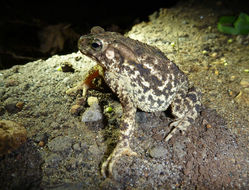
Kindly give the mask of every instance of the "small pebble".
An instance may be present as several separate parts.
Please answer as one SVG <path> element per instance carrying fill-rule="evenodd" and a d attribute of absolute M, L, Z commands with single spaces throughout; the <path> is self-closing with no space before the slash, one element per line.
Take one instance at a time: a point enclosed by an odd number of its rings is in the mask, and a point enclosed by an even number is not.
<path fill-rule="evenodd" d="M 237 77 L 233 75 L 230 77 L 230 81 L 234 81 L 236 78 Z"/>
<path fill-rule="evenodd" d="M 10 79 L 6 81 L 6 87 L 15 86 L 16 86 L 20 83 L 16 80 L 14 79 Z"/>
<path fill-rule="evenodd" d="M 78 115 L 79 113 L 82 109 L 80 105 L 76 104 L 72 106 L 70 110 L 70 113 L 74 115 Z"/>
<path fill-rule="evenodd" d="M 9 103 L 5 105 L 5 110 L 6 108 L 7 112 L 13 114 L 18 112 L 20 110 L 16 107 L 16 103 Z"/>
<path fill-rule="evenodd" d="M 244 89 L 240 91 L 238 95 L 235 97 L 235 101 L 240 104 L 247 106 L 249 106 L 249 88 L 244 88 Z"/>
<path fill-rule="evenodd" d="M 166 157 L 168 153 L 167 149 L 163 146 L 157 146 L 153 147 L 152 149 L 150 149 L 149 153 L 152 158 L 166 158 Z"/>
<path fill-rule="evenodd" d="M 37 144 L 41 147 L 44 147 L 45 143 L 44 141 L 41 141 Z"/>
<path fill-rule="evenodd" d="M 207 124 L 206 127 L 206 128 L 210 129 L 208 128 L 212 128 L 213 127 L 209 124 Z"/>
<path fill-rule="evenodd" d="M 24 102 L 18 102 L 17 101 L 16 106 L 19 110 L 23 110 L 22 109 L 24 105 Z"/>
<path fill-rule="evenodd" d="M 71 63 L 69 62 L 65 62 L 61 64 L 61 70 L 64 72 L 72 72 L 73 74 L 74 70 L 74 69 Z"/>
<path fill-rule="evenodd" d="M 204 50 L 202 52 L 203 56 L 204 55 L 208 54 L 208 51 Z"/>
<path fill-rule="evenodd" d="M 95 122 L 103 119 L 103 115 L 100 107 L 97 103 L 92 104 L 85 112 L 84 112 L 82 116 L 82 120 L 80 121 L 85 122 Z"/>
<path fill-rule="evenodd" d="M 215 52 L 210 55 L 210 56 L 214 58 L 218 57 L 217 56 L 217 53 Z"/>
<path fill-rule="evenodd" d="M 147 121 L 147 117 L 145 112 L 137 112 L 136 115 L 136 122 L 141 123 L 146 123 Z"/>
<path fill-rule="evenodd" d="M 241 87 L 245 88 L 249 87 L 249 78 L 243 78 L 240 82 Z"/>
<path fill-rule="evenodd" d="M 80 151 L 81 149 L 80 145 L 81 144 L 77 143 L 73 145 L 73 149 L 76 151 Z"/>
<path fill-rule="evenodd" d="M 50 166 L 48 167 L 54 168 L 58 167 L 58 166 L 61 161 L 62 160 L 63 160 L 62 156 L 58 154 L 53 153 L 49 155 L 48 156 L 45 160 L 45 165 Z"/>
<path fill-rule="evenodd" d="M 97 103 L 98 105 L 99 102 L 97 97 L 90 96 L 89 98 L 88 96 L 87 102 L 89 106 L 94 105 L 92 104 Z"/>

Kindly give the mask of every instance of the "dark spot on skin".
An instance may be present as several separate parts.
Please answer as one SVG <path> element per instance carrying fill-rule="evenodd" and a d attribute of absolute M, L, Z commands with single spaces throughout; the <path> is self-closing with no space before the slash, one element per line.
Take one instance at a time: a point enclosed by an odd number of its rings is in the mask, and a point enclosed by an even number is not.
<path fill-rule="evenodd" d="M 155 60 L 154 56 L 153 59 L 151 56 L 147 56 L 145 60 L 145 62 L 150 63 L 152 63 L 153 64 Z M 156 66 L 156 65 L 155 64 L 155 66 Z"/>
<path fill-rule="evenodd" d="M 172 75 L 169 75 L 169 81 L 172 81 L 173 77 L 172 79 Z"/>
<path fill-rule="evenodd" d="M 150 95 L 149 94 L 148 99 L 151 103 L 151 105 L 154 105 L 156 101 L 153 99 L 152 95 Z"/>
<path fill-rule="evenodd" d="M 157 101 L 157 103 L 160 107 L 164 102 L 165 101 L 161 101 L 159 98 Z"/>
<path fill-rule="evenodd" d="M 126 141 L 124 141 L 123 144 L 125 147 L 128 146 L 128 142 Z"/>
<path fill-rule="evenodd" d="M 195 122 L 194 121 L 194 119 L 190 117 L 188 117 L 188 121 L 191 123 Z"/>
<path fill-rule="evenodd" d="M 192 106 L 189 104 L 192 102 L 187 101 L 190 99 L 187 100 L 186 98 L 184 102 L 185 107 L 187 107 L 187 110 L 190 110 Z"/>
<path fill-rule="evenodd" d="M 181 83 L 184 83 L 187 79 L 185 77 L 181 77 L 180 79 Z"/>
<path fill-rule="evenodd" d="M 157 86 L 162 86 L 162 81 L 159 80 L 156 76 L 152 75 L 151 78 L 153 83 L 157 84 Z"/>
<path fill-rule="evenodd" d="M 176 80 L 173 81 L 173 86 L 176 87 L 174 86 L 178 86 L 178 81 Z"/>
<path fill-rule="evenodd" d="M 138 100 L 142 102 L 145 101 L 145 96 L 143 95 L 141 95 Z"/>
<path fill-rule="evenodd" d="M 128 66 L 124 66 L 123 69 L 124 70 L 128 71 L 130 73 L 128 74 L 135 75 L 135 70 Z"/>
<path fill-rule="evenodd" d="M 129 136 L 121 134 L 121 139 L 122 141 L 126 139 L 129 139 Z"/>
<path fill-rule="evenodd" d="M 143 92 L 144 94 L 151 89 L 147 87 L 142 85 L 142 82 L 141 84 L 140 82 L 141 85 L 139 85 L 143 87 Z"/>
<path fill-rule="evenodd" d="M 132 87 L 136 87 L 137 86 L 136 83 L 132 82 L 131 85 Z"/>
<path fill-rule="evenodd" d="M 195 108 L 198 114 L 201 110 L 201 105 L 197 104 L 196 103 Z"/>
<path fill-rule="evenodd" d="M 173 108 L 174 112 L 178 112 L 181 113 L 180 106 L 181 105 L 178 105 L 174 106 L 174 110 Z"/>
<path fill-rule="evenodd" d="M 123 122 L 120 127 L 120 130 L 124 131 L 128 129 L 129 125 L 128 123 Z"/>
<path fill-rule="evenodd" d="M 173 73 L 173 74 L 176 78 L 178 75 L 180 79 L 180 75 L 183 75 L 182 71 L 174 64 L 171 64 L 171 68 L 170 69 Z"/>
<path fill-rule="evenodd" d="M 192 93 L 190 95 L 189 93 L 187 97 L 189 98 L 194 102 L 198 101 L 197 100 L 196 95 Z"/>
<path fill-rule="evenodd" d="M 181 104 L 182 103 L 181 99 L 177 98 L 174 100 L 174 104 Z"/>
<path fill-rule="evenodd" d="M 169 82 L 166 87 L 169 91 L 172 89 L 172 84 Z"/>
<path fill-rule="evenodd" d="M 141 64 L 131 61 L 131 65 L 132 64 L 136 67 L 139 72 L 140 73 L 144 75 L 145 76 L 150 76 L 151 74 L 151 70 L 147 68 L 144 67 L 143 64 Z"/>
<path fill-rule="evenodd" d="M 135 51 L 136 55 L 141 56 L 144 52 L 144 50 L 143 49 L 138 47 L 138 48 L 135 49 Z"/>

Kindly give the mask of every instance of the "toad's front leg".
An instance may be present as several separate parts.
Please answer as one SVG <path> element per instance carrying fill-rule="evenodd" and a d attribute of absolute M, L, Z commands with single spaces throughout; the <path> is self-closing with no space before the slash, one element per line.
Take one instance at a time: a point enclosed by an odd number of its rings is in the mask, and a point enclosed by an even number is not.
<path fill-rule="evenodd" d="M 135 125 L 135 119 L 136 109 L 130 101 L 125 101 L 125 104 L 122 104 L 123 110 L 123 115 L 121 120 L 120 131 L 120 135 L 119 140 L 117 145 L 111 154 L 108 158 L 102 165 L 101 169 L 101 173 L 105 178 L 106 176 L 107 171 L 109 175 L 112 176 L 112 172 L 114 163 L 118 160 L 118 158 L 125 154 L 125 155 L 132 156 L 132 155 L 136 156 L 137 154 L 136 152 L 132 151 L 129 145 L 130 139 L 132 138 Z"/>
<path fill-rule="evenodd" d="M 104 72 L 102 68 L 100 66 L 96 65 L 89 71 L 85 79 L 74 87 L 67 90 L 66 93 L 67 95 L 71 95 L 73 96 L 77 95 L 82 89 L 82 98 L 81 104 L 85 104 L 84 103 L 86 99 L 88 89 L 93 88 L 94 88 L 94 84 L 92 83 L 93 79 L 94 79 L 98 77 L 102 77 L 103 79 Z"/>

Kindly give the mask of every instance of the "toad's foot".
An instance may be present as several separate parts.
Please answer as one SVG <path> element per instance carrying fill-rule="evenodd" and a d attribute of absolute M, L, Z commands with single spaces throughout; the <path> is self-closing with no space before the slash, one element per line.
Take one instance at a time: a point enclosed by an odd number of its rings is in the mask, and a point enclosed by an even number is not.
<path fill-rule="evenodd" d="M 183 90 L 179 91 L 171 105 L 172 113 L 176 118 L 176 120 L 170 124 L 170 127 L 174 127 L 172 131 L 166 136 L 165 140 L 166 142 L 171 139 L 171 138 L 176 132 L 180 131 L 184 134 L 185 132 L 188 128 L 193 123 L 200 113 L 201 107 L 200 97 L 201 95 L 199 91 L 192 87 L 186 92 L 186 89 L 181 89 Z"/>
<path fill-rule="evenodd" d="M 165 140 L 165 142 L 169 141 L 173 136 L 174 135 L 178 132 L 176 131 L 182 131 L 183 135 L 187 129 L 187 128 L 190 124 L 191 123 L 185 120 L 177 120 L 173 122 L 170 125 L 170 127 L 174 127 L 166 137 Z"/>
<path fill-rule="evenodd" d="M 128 146 L 129 147 L 119 147 L 121 148 L 116 147 L 112 154 L 108 157 L 108 158 L 102 165 L 101 169 L 101 173 L 105 179 L 107 175 L 106 175 L 108 172 L 109 176 L 112 176 L 112 171 L 114 163 L 118 160 L 118 158 L 122 156 L 123 155 L 133 156 L 137 156 L 137 153 L 131 150 L 132 149 Z"/>
<path fill-rule="evenodd" d="M 74 96 L 77 95 L 82 89 L 82 96 L 85 97 L 88 89 L 89 89 L 89 87 L 84 81 L 80 83 L 76 86 L 67 90 L 66 93 L 66 94 L 70 96 Z"/>

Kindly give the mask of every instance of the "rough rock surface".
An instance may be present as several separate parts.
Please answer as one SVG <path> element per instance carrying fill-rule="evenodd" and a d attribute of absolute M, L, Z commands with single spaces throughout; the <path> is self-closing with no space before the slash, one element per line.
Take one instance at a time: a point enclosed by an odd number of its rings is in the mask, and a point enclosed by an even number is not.
<path fill-rule="evenodd" d="M 8 120 L 0 120 L 0 155 L 6 154 L 9 153 L 18 148 L 24 143 L 26 142 L 27 138 L 27 132 L 25 128 L 19 124 L 15 122 Z"/>

